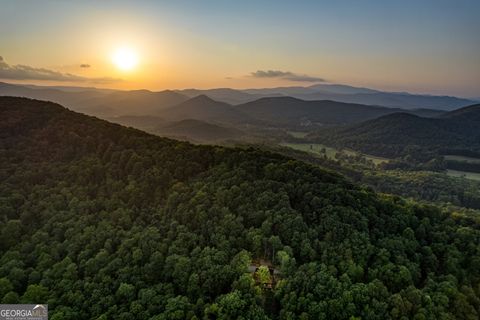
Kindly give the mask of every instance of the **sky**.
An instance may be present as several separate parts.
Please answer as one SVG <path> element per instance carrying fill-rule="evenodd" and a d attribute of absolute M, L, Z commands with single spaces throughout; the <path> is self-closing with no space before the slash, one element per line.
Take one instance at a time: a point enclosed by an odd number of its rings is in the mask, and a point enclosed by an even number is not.
<path fill-rule="evenodd" d="M 48 1 L 0 0 L 0 79 L 7 82 L 46 85 L 68 85 L 151 90 L 224 87 L 243 88 L 286 86 L 306 86 L 318 83 L 339 83 L 391 91 L 403 91 L 480 98 L 480 0 L 404 0 L 274 1 L 260 0 L 122 1 L 64 0 Z"/>

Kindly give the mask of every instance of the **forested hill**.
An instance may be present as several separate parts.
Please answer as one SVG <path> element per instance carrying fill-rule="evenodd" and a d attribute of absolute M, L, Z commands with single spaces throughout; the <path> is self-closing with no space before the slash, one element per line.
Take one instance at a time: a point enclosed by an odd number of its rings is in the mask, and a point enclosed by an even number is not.
<path fill-rule="evenodd" d="M 480 229 L 478 222 L 440 212 L 437 208 L 420 206 L 397 198 L 383 197 L 351 184 L 337 174 L 274 154 L 258 150 L 197 146 L 158 137 L 69 111 L 56 104 L 26 99 L 1 97 L 0 106 L 0 303 L 49 303 L 50 319 L 439 319 L 478 319 L 480 312 Z M 254 274 L 248 272 L 252 263 L 259 267 Z"/>
<path fill-rule="evenodd" d="M 471 151 L 480 152 L 480 104 L 456 110 L 445 114 L 437 118 L 427 118 L 405 113 L 394 113 L 361 123 L 349 126 L 320 130 L 310 136 L 311 140 L 316 140 L 342 147 L 347 147 L 370 154 L 392 158 L 409 156 L 420 160 L 427 161 L 444 150 L 463 152 Z"/>
<path fill-rule="evenodd" d="M 426 109 L 419 109 L 407 110 L 377 106 L 348 103 L 327 100 L 311 101 L 307 101 L 290 97 L 270 97 L 260 99 L 236 106 L 237 109 L 258 120 L 264 121 L 268 123 L 280 125 L 283 127 L 290 127 L 294 126 L 305 129 L 305 126 L 326 126 L 345 124 L 350 124 L 357 123 L 389 114 L 400 112 L 404 112 L 424 116 L 436 115 L 438 111 Z"/>
<path fill-rule="evenodd" d="M 443 114 L 440 115 L 441 118 L 445 118 L 458 120 L 462 120 L 466 121 L 471 122 L 471 121 L 480 122 L 480 104 L 477 104 L 473 105 L 462 108 Z"/>

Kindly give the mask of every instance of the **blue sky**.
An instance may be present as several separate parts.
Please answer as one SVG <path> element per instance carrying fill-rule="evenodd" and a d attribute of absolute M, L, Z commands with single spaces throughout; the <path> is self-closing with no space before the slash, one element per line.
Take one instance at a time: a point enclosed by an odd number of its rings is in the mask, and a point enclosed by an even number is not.
<path fill-rule="evenodd" d="M 387 90 L 421 92 L 470 96 L 480 96 L 480 1 L 422 1 L 218 1 L 16 1 L 0 0 L 0 54 L 10 66 L 20 64 L 89 76 L 86 70 L 77 70 L 72 66 L 86 62 L 97 67 L 87 71 L 93 76 L 120 76 L 126 79 L 124 85 L 128 87 L 158 89 L 169 87 L 212 87 L 216 86 L 249 87 L 289 84 L 285 79 L 255 79 L 249 75 L 259 70 L 277 70 L 326 79 L 327 81 L 369 86 Z M 116 43 L 125 43 L 139 49 L 143 68 L 134 73 L 120 75 L 108 66 L 108 52 Z"/>

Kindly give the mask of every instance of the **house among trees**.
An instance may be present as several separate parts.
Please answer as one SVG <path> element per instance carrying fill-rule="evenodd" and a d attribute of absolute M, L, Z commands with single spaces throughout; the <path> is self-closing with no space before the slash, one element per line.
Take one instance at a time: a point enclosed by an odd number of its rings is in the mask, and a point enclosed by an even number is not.
<path fill-rule="evenodd" d="M 253 274 L 254 279 L 256 284 L 260 285 L 265 289 L 273 289 L 278 281 L 279 279 L 280 271 L 274 267 L 270 261 L 259 259 L 261 260 L 256 260 L 252 261 L 252 264 L 248 267 L 248 271 Z"/>

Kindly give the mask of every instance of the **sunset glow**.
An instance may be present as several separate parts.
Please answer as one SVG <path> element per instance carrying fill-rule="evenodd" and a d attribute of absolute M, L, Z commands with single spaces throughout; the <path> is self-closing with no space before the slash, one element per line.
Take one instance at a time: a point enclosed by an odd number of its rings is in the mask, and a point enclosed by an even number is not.
<path fill-rule="evenodd" d="M 133 50 L 129 48 L 125 47 L 116 50 L 112 58 L 112 60 L 116 67 L 121 70 L 125 71 L 129 71 L 133 69 L 137 66 L 138 62 L 138 58 L 137 53 Z"/>
<path fill-rule="evenodd" d="M 385 6 L 379 1 L 360 2 L 349 0 L 342 4 L 325 1 L 306 1 L 299 5 L 294 1 L 209 1 L 205 3 L 197 1 L 122 1 L 122 6 L 110 1 L 95 2 L 95 11 L 91 8 L 90 1 L 1 1 L 0 16 L 1 56 L 11 69 L 18 65 L 78 76 L 74 77 L 41 77 L 4 75 L 0 80 L 43 85 L 81 85 L 107 88 L 163 90 L 167 89 L 232 87 L 240 89 L 291 86 L 309 86 L 320 78 L 329 83 L 339 83 L 388 91 L 478 97 L 480 89 L 479 43 L 476 39 L 478 1 L 463 1 L 461 7 L 450 1 L 409 1 L 392 2 Z M 335 16 L 343 16 L 342 21 L 335 20 Z M 288 25 L 278 21 L 292 21 Z M 115 78 L 120 81 L 104 81 Z M 272 70 L 280 73 L 267 73 Z"/>

